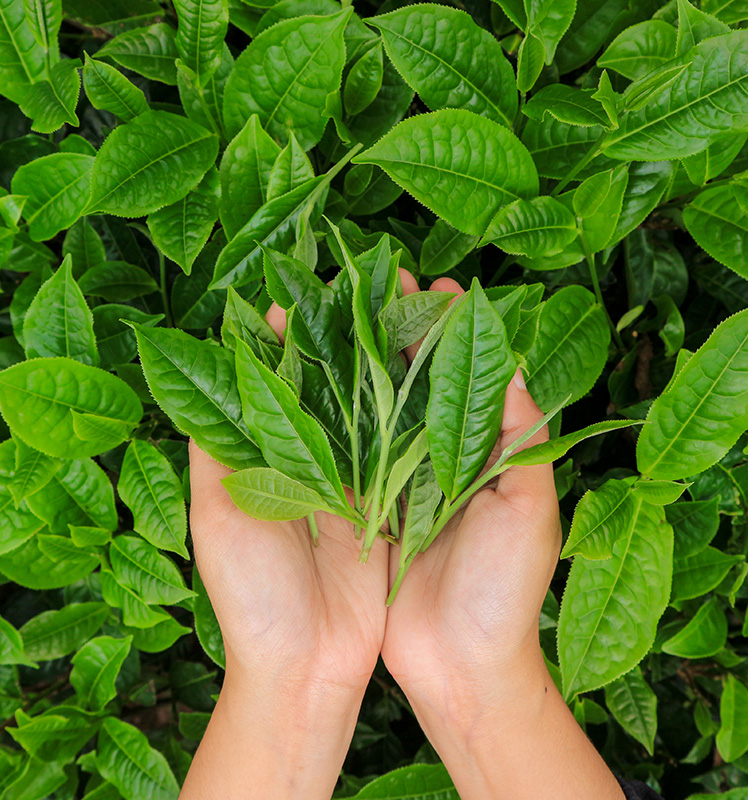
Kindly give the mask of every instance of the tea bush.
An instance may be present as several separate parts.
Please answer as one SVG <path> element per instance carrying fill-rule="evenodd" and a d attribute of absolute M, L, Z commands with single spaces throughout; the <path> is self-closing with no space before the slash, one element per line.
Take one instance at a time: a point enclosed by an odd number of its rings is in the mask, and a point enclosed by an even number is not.
<path fill-rule="evenodd" d="M 220 631 L 190 554 L 187 435 L 236 473 L 226 485 L 251 513 L 300 516 L 337 502 L 344 486 L 359 488 L 378 509 L 364 540 L 365 549 L 387 518 L 394 537 L 402 510 L 396 498 L 432 488 L 426 516 L 403 523 L 403 568 L 438 534 L 440 521 L 465 498 L 496 437 L 497 414 L 486 416 L 438 356 L 460 324 L 493 345 L 459 354 L 475 374 L 494 358 L 485 389 L 499 399 L 517 364 L 551 425 L 551 445 L 504 458 L 553 459 L 566 545 L 539 621 L 546 661 L 578 720 L 616 773 L 645 780 L 672 800 L 703 795 L 748 798 L 748 564 L 748 30 L 748 7 L 739 0 L 685 1 L 470 0 L 454 5 L 298 0 L 109 0 L 0 0 L 0 576 L 0 800 L 175 798 L 216 701 L 225 660 Z M 335 797 L 352 797 L 384 773 L 393 799 L 409 785 L 457 797 L 394 681 L 380 664 L 371 682 Z M 273 458 L 275 427 L 264 429 L 246 409 L 265 391 L 316 419 L 312 450 L 325 456 L 296 474 Z M 425 288 L 440 274 L 472 287 L 465 300 L 448 308 L 445 295 L 401 296 L 396 267 L 411 271 Z M 456 440 L 439 431 L 438 397 L 454 391 L 469 432 Z M 293 314 L 283 346 L 262 318 L 273 299 Z M 397 351 L 430 332 L 418 368 L 406 371 Z M 276 498 L 259 508 L 257 487 Z"/>

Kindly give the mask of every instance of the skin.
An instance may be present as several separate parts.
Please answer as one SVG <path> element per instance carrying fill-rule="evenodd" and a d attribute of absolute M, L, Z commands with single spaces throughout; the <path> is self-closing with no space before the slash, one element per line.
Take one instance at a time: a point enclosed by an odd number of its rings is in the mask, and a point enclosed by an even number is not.
<path fill-rule="evenodd" d="M 191 524 L 196 561 L 220 624 L 226 649 L 226 675 L 220 697 L 180 795 L 181 800 L 292 800 L 329 800 L 349 747 L 362 698 L 379 654 L 409 700 L 421 726 L 443 760 L 463 800 L 623 799 L 621 787 L 574 719 L 547 672 L 538 640 L 538 616 L 558 559 L 561 531 L 551 465 L 512 467 L 494 484 L 482 489 L 413 564 L 391 609 L 383 605 L 397 568 L 398 550 L 378 540 L 366 565 L 357 563 L 361 543 L 354 539 L 351 524 L 329 514 L 316 514 L 321 546 L 313 548 L 306 522 L 260 522 L 243 515 L 233 504 L 219 481 L 230 473 L 191 443 Z M 507 389 L 501 436 L 491 459 L 542 416 L 518 373 Z M 266 317 L 280 336 L 286 323 L 283 311 L 274 306 Z M 431 289 L 461 293 L 460 287 L 449 279 L 438 279 Z M 404 292 L 418 291 L 415 278 L 401 269 Z M 548 438 L 544 429 L 526 447 Z M 412 359 L 416 345 L 404 357 Z"/>

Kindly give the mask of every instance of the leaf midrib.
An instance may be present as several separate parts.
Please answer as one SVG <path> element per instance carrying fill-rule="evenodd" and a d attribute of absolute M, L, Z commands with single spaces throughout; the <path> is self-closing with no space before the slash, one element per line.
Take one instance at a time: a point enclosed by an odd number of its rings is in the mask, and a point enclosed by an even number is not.
<path fill-rule="evenodd" d="M 154 502 L 159 515 L 166 530 L 177 546 L 180 544 L 172 525 L 162 507 L 161 503 L 154 490 L 148 471 L 145 467 L 136 446 L 131 448 L 138 467 L 141 473 L 149 493 Z"/>

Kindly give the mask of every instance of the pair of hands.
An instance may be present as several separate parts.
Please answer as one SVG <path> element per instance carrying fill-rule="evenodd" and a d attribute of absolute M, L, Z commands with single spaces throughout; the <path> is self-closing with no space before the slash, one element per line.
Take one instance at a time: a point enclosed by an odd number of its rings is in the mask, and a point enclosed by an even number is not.
<path fill-rule="evenodd" d="M 320 545 L 313 547 L 306 521 L 266 522 L 253 520 L 236 508 L 219 481 L 230 472 L 190 443 L 192 496 L 191 524 L 196 560 L 224 636 L 228 673 L 293 686 L 313 685 L 354 697 L 363 693 L 380 654 L 421 718 L 433 710 L 440 715 L 448 694 L 459 698 L 459 715 L 466 718 L 512 691 L 512 674 L 543 663 L 537 636 L 539 613 L 559 555 L 561 533 L 551 465 L 514 467 L 502 475 L 497 488 L 484 488 L 413 564 L 392 607 L 386 610 L 385 600 L 397 569 L 398 550 L 378 539 L 365 566 L 358 562 L 360 543 L 353 537 L 351 523 L 329 514 L 317 513 Z M 492 459 L 542 416 L 518 373 L 507 389 L 501 436 Z M 268 320 L 280 336 L 285 326 L 285 315 L 276 305 L 268 314 Z M 460 287 L 451 279 L 439 279 L 431 289 L 461 293 Z M 419 291 L 414 278 L 401 269 L 404 292 Z M 543 430 L 528 445 L 548 437 Z"/>

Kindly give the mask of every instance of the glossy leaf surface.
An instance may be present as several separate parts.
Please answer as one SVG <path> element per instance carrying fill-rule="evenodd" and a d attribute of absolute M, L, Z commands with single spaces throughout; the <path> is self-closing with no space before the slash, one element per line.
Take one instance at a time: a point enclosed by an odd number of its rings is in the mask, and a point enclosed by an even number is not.
<path fill-rule="evenodd" d="M 70 677 L 71 684 L 85 706 L 95 711 L 103 709 L 116 695 L 115 681 L 123 662 L 128 654 L 132 640 L 131 637 L 120 639 L 107 636 L 101 636 L 87 642 L 75 655 L 72 660 L 73 666 Z"/>
<path fill-rule="evenodd" d="M 521 197 L 529 198 L 538 193 L 538 180 L 535 167 L 526 149 L 512 133 L 496 123 L 463 110 L 444 110 L 411 118 L 399 124 L 373 147 L 353 159 L 355 163 L 373 163 L 385 170 L 395 181 L 421 202 L 456 228 L 467 234 L 482 234 L 499 208 Z"/>

